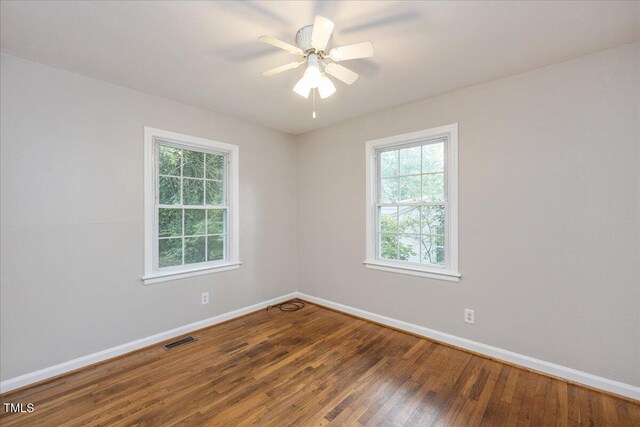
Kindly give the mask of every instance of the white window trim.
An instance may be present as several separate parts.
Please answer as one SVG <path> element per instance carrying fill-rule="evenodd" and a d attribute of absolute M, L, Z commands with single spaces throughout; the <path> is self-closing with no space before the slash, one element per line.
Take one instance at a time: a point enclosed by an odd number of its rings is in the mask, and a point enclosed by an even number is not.
<path fill-rule="evenodd" d="M 364 264 L 368 268 L 390 272 L 457 282 L 461 276 L 458 270 L 458 123 L 447 125 L 415 132 L 370 141 L 366 141 L 366 257 Z M 447 225 L 445 243 L 448 256 L 446 267 L 442 269 L 433 267 L 401 262 L 384 261 L 377 258 L 376 251 L 376 230 L 377 172 L 376 151 L 386 147 L 415 143 L 422 141 L 439 138 L 444 136 L 449 140 L 446 152 L 447 188 L 448 194 Z"/>
<path fill-rule="evenodd" d="M 239 146 L 211 140 L 148 127 L 144 127 L 144 209 L 145 261 L 143 281 L 145 285 L 211 273 L 238 269 L 241 264 L 239 257 Z M 228 236 L 228 260 L 204 266 L 200 264 L 193 266 L 185 265 L 169 271 L 159 271 L 154 268 L 154 248 L 157 240 L 156 231 L 155 202 L 156 156 L 157 150 L 155 150 L 156 140 L 166 141 L 170 143 L 217 151 L 227 154 L 228 158 L 227 186 L 228 196 L 227 232 Z"/>

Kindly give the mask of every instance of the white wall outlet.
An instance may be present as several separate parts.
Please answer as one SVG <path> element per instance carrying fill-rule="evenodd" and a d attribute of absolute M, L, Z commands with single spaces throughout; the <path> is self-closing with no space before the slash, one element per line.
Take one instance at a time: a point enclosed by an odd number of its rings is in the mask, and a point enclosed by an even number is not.
<path fill-rule="evenodd" d="M 209 293 L 207 292 L 203 292 L 202 295 L 202 305 L 208 304 L 209 302 Z"/>
<path fill-rule="evenodd" d="M 475 323 L 474 316 L 474 310 L 470 309 L 465 309 L 464 312 L 464 321 L 467 323 L 473 324 Z"/>

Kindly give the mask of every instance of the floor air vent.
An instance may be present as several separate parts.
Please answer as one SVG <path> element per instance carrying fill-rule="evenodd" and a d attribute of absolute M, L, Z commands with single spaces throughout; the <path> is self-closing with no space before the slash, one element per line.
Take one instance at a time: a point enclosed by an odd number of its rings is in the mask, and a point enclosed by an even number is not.
<path fill-rule="evenodd" d="M 167 344 L 162 347 L 166 350 L 169 350 L 179 346 L 184 345 L 188 343 L 196 341 L 196 340 L 197 339 L 192 336 L 188 336 Z"/>

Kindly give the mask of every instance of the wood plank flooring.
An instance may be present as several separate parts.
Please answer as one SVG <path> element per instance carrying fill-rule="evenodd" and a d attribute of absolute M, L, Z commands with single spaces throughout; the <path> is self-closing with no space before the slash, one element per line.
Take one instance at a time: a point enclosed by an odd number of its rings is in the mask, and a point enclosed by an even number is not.
<path fill-rule="evenodd" d="M 34 413 L 9 414 L 0 408 L 1 426 L 24 425 L 65 426 L 86 425 L 278 425 L 305 426 L 309 425 L 384 426 L 552 426 L 557 425 L 640 426 L 640 405 L 481 357 L 313 305 L 308 305 L 298 312 L 262 311 L 195 333 L 199 341 L 167 351 L 158 346 L 89 368 L 59 379 L 3 396 L 2 402 L 35 403 Z"/>

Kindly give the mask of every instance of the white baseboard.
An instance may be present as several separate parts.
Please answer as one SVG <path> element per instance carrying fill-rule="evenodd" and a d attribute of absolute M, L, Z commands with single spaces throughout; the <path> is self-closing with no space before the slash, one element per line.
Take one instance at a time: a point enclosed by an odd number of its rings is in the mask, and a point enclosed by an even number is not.
<path fill-rule="evenodd" d="M 297 292 L 296 296 L 301 299 L 382 324 L 445 343 L 490 357 L 574 382 L 640 401 L 640 387 L 612 380 L 563 366 L 474 341 L 388 317 L 302 293 Z"/>
<path fill-rule="evenodd" d="M 5 393 L 18 388 L 50 378 L 148 346 L 203 328 L 217 324 L 252 312 L 273 304 L 297 297 L 311 302 L 428 338 L 432 339 L 537 371 L 640 401 L 640 387 L 623 383 L 502 349 L 420 326 L 331 301 L 298 292 L 295 292 L 249 306 L 160 333 L 81 357 L 0 382 L 0 393 Z"/>
<path fill-rule="evenodd" d="M 250 313 L 274 304 L 294 298 L 297 293 L 292 293 L 258 303 L 176 328 L 114 347 L 110 348 L 49 367 L 0 382 L 0 393 L 5 393 L 15 389 L 53 377 L 130 352 L 203 328 L 210 326 Z"/>

